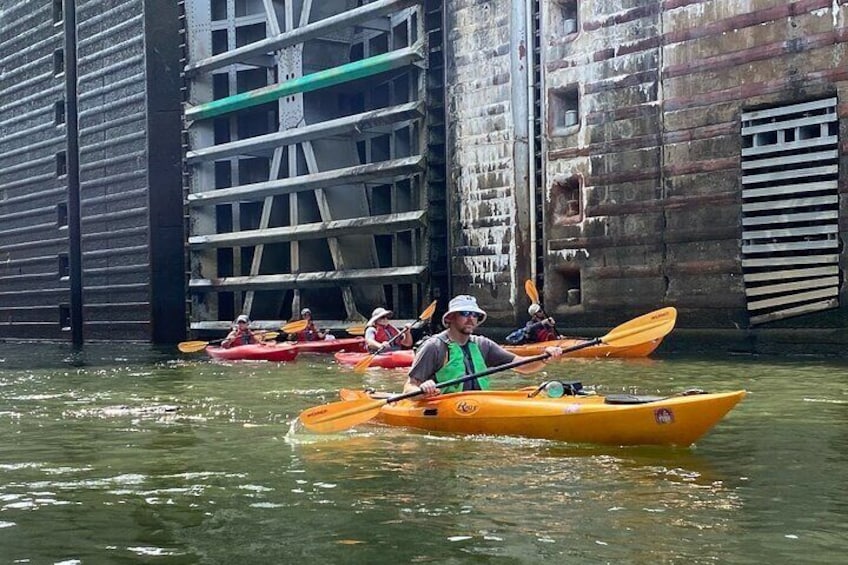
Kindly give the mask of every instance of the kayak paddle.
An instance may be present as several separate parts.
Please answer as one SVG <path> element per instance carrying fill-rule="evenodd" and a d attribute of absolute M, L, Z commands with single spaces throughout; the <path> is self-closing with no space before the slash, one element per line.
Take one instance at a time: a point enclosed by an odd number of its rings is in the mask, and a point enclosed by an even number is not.
<path fill-rule="evenodd" d="M 305 410 L 299 415 L 299 419 L 308 430 L 319 433 L 329 433 L 341 431 L 372 419 L 387 404 L 424 394 L 420 389 L 382 399 L 364 399 L 352 401 L 339 401 Z M 666 336 L 673 328 L 676 321 L 676 308 L 668 307 L 643 315 L 616 327 L 606 335 L 563 349 L 564 354 L 603 343 L 619 347 L 627 347 Z M 435 387 L 442 388 L 451 386 L 499 372 L 543 361 L 551 355 L 544 353 L 539 355 L 518 359 L 510 363 L 440 383 Z"/>
<path fill-rule="evenodd" d="M 385 344 L 379 348 L 376 352 L 370 354 L 357 363 L 352 370 L 357 373 L 361 373 L 365 371 L 376 356 L 388 349 L 392 344 L 407 332 L 420 323 L 430 319 L 433 316 L 438 302 L 434 300 L 419 316 L 410 326 L 406 327 L 393 337 Z"/>
<path fill-rule="evenodd" d="M 191 341 L 179 342 L 178 347 L 179 351 L 186 353 L 191 353 L 203 350 L 206 347 L 210 345 L 219 344 L 225 340 L 226 338 L 210 341 Z M 279 332 L 266 332 L 259 334 L 262 340 L 272 340 L 279 336 Z"/>
<path fill-rule="evenodd" d="M 305 330 L 309 324 L 309 320 L 302 319 L 285 324 L 281 329 L 282 332 L 288 334 L 295 334 L 301 332 Z"/>
<path fill-rule="evenodd" d="M 357 325 L 349 327 L 345 330 L 347 334 L 355 336 L 360 336 L 364 335 L 365 331 L 366 331 L 367 327 L 363 325 Z"/>
<path fill-rule="evenodd" d="M 528 279 L 525 283 L 525 291 L 527 295 L 530 299 L 532 303 L 540 304 L 540 298 L 538 290 L 535 283 L 532 279 Z"/>

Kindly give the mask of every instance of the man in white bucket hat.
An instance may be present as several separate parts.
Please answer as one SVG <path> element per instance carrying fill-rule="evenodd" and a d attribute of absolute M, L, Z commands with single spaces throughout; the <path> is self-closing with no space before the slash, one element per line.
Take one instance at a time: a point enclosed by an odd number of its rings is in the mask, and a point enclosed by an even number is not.
<path fill-rule="evenodd" d="M 489 378 L 472 379 L 461 384 L 439 389 L 435 384 L 483 371 L 490 367 L 503 365 L 523 358 L 505 350 L 493 341 L 485 337 L 472 334 L 477 326 L 485 321 L 487 314 L 478 305 L 475 297 L 468 295 L 458 295 L 450 301 L 448 309 L 442 317 L 442 322 L 446 330 L 433 336 L 425 342 L 417 352 L 412 366 L 409 371 L 405 391 L 409 392 L 419 388 L 428 395 L 434 395 L 440 392 L 457 392 L 461 390 L 485 390 L 489 388 Z M 549 347 L 544 350 L 554 358 L 561 356 L 563 350 L 558 347 Z"/>
<path fill-rule="evenodd" d="M 371 353 L 378 351 L 385 346 L 393 339 L 392 345 L 382 350 L 389 351 L 412 347 L 412 333 L 406 330 L 401 338 L 394 339 L 397 334 L 402 332 L 395 327 L 389 321 L 393 312 L 378 306 L 372 313 L 372 315 L 367 324 L 365 336 L 366 345 Z"/>

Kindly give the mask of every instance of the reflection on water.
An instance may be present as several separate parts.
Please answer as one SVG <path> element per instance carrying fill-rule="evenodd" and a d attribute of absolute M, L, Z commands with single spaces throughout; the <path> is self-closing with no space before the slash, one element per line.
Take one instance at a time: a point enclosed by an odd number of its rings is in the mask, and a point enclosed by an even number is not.
<path fill-rule="evenodd" d="M 714 391 L 744 388 L 751 394 L 693 449 L 600 447 L 515 438 L 432 434 L 368 424 L 338 434 L 312 435 L 294 424 L 297 413 L 310 406 L 335 401 L 338 388 L 367 386 L 396 392 L 402 385 L 404 373 L 373 371 L 358 376 L 317 355 L 284 366 L 270 363 L 221 364 L 168 352 L 102 346 L 71 356 L 59 346 L 34 346 L 26 352 L 0 343 L 0 454 L 0 554 L 9 562 L 104 562 L 150 560 L 166 563 L 290 562 L 307 559 L 329 562 L 459 562 L 496 559 L 512 563 L 536 563 L 555 559 L 588 562 L 838 562 L 848 547 L 848 388 L 848 367 L 841 361 L 822 359 L 784 360 L 749 358 L 570 361 L 552 365 L 530 379 L 515 374 L 497 375 L 500 388 L 523 386 L 551 378 L 579 380 L 603 393 L 669 394 L 695 386 Z"/>

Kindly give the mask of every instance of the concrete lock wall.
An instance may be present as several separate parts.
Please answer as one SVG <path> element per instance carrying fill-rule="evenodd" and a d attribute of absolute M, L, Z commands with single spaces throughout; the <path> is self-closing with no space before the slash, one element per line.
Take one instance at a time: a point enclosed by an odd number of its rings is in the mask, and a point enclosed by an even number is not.
<path fill-rule="evenodd" d="M 531 271 L 535 248 L 529 238 L 527 152 L 525 124 L 529 81 L 542 100 L 536 141 L 541 147 L 539 277 L 545 304 L 565 327 L 608 327 L 643 312 L 671 304 L 680 310 L 679 327 L 767 332 L 795 328 L 818 328 L 817 339 L 839 343 L 845 326 L 844 239 L 846 213 L 844 172 L 845 6 L 828 1 L 689 2 L 632 0 L 528 2 L 537 34 L 529 44 L 539 50 L 537 84 L 525 73 L 526 17 L 512 1 L 456 1 L 448 3 L 450 46 L 447 53 L 450 147 L 449 167 L 457 211 L 454 223 L 454 291 L 476 293 L 497 320 L 509 323 L 526 315 L 521 282 Z M 747 113 L 790 107 L 797 122 L 804 119 L 804 104 L 836 98 L 831 127 L 838 129 L 838 151 L 821 164 L 833 172 L 833 193 L 827 207 L 804 208 L 806 224 L 793 217 L 769 232 L 756 232 L 756 237 L 770 237 L 775 249 L 794 248 L 798 251 L 768 251 L 750 264 L 787 263 L 779 272 L 747 267 L 743 202 L 768 206 L 768 197 L 744 198 L 744 153 L 751 138 L 742 127 Z M 793 258 L 822 252 L 829 278 L 814 277 L 813 271 L 791 273 Z M 774 179 L 805 158 L 778 152 L 769 169 L 755 169 Z M 750 279 L 775 277 L 770 287 L 758 290 L 745 282 Z M 828 235 L 798 237 L 780 247 L 783 235 L 814 232 Z M 801 171 L 792 183 L 803 184 L 812 173 Z M 774 299 L 765 310 L 755 310 L 764 297 Z M 808 243 L 827 250 L 801 249 Z"/>

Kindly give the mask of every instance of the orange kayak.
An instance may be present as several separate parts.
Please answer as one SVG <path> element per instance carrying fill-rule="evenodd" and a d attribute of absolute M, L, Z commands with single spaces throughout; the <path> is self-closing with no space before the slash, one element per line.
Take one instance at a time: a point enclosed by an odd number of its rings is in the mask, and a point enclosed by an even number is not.
<path fill-rule="evenodd" d="M 532 397 L 533 388 L 514 391 L 476 391 L 445 394 L 429 399 L 417 397 L 383 405 L 376 419 L 385 424 L 439 432 L 515 436 L 572 442 L 626 446 L 635 445 L 666 445 L 689 446 L 708 432 L 746 395 L 745 390 L 713 394 L 694 391 L 668 397 L 642 397 L 630 395 L 579 395 L 550 398 L 543 392 Z M 343 390 L 341 396 L 343 400 L 357 401 L 370 396 L 366 392 Z"/>
<path fill-rule="evenodd" d="M 662 337 L 627 347 L 616 347 L 602 343 L 594 346 L 567 353 L 563 356 L 575 358 L 600 358 L 605 357 L 628 358 L 636 358 L 647 357 L 662 343 Z M 514 346 L 505 344 L 504 349 L 521 356 L 531 356 L 543 353 L 545 348 L 549 346 L 558 346 L 564 349 L 588 340 L 577 338 L 568 338 L 566 339 L 526 344 Z"/>

